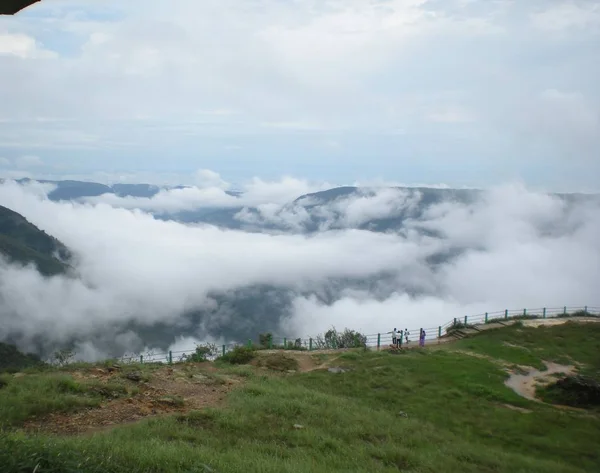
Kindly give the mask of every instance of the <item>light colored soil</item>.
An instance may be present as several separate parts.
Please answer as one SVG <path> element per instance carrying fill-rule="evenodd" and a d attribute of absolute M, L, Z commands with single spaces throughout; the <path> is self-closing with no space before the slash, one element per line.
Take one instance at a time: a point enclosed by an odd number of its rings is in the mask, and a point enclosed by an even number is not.
<path fill-rule="evenodd" d="M 541 371 L 531 368 L 524 374 L 512 372 L 509 378 L 505 381 L 505 385 L 511 388 L 518 394 L 527 399 L 538 402 L 542 402 L 535 396 L 536 387 L 546 385 L 556 380 L 555 374 L 560 373 L 567 375 L 572 374 L 575 370 L 575 366 L 569 365 L 561 365 L 550 362 L 544 362 L 547 368 L 547 371 Z M 525 367 L 519 367 L 522 369 Z"/>
<path fill-rule="evenodd" d="M 522 320 L 523 325 L 527 327 L 551 326 L 564 324 L 568 322 L 587 323 L 600 323 L 600 318 L 596 317 L 584 317 L 570 318 L 566 317 L 564 318 L 552 318 L 542 319 Z"/>

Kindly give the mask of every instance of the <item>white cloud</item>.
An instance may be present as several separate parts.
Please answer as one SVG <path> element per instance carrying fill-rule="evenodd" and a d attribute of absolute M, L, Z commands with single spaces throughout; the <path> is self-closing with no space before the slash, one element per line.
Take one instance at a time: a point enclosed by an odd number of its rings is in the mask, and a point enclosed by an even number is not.
<path fill-rule="evenodd" d="M 0 33 L 0 56 L 4 55 L 13 56 L 24 59 L 53 58 L 57 56 L 54 52 L 46 50 L 37 43 L 34 37 L 23 34 L 18 34 Z"/>
<path fill-rule="evenodd" d="M 485 193 L 482 200 L 469 205 L 447 201 L 430 207 L 423 217 L 406 220 L 404 232 L 389 234 L 353 230 L 327 231 L 308 236 L 249 233 L 159 221 L 142 212 L 95 204 L 54 203 L 45 200 L 40 189 L 27 189 L 8 182 L 0 187 L 0 199 L 74 250 L 79 279 L 60 278 L 44 279 L 33 270 L 1 265 L 0 299 L 5 307 L 3 325 L 8 333 L 13 329 L 60 340 L 74 334 L 84 338 L 104 333 L 128 333 L 127 322 L 136 321 L 143 324 L 163 323 L 196 340 L 226 335 L 209 330 L 211 323 L 228 327 L 247 326 L 249 330 L 269 330 L 295 336 L 315 335 L 333 325 L 377 333 L 395 326 L 436 326 L 458 316 L 507 308 L 597 304 L 597 281 L 600 276 L 600 206 L 583 203 L 567 204 L 554 197 L 533 193 L 520 186 L 504 186 Z M 240 319 L 236 311 L 208 297 L 213 290 L 227 293 L 256 284 L 283 287 L 293 292 L 291 311 L 265 315 L 259 321 Z M 330 214 L 340 213 L 348 226 L 392 213 L 398 208 L 416 205 L 399 191 L 383 189 L 373 194 L 333 202 Z M 183 323 L 182 312 L 209 307 L 213 314 L 190 328 Z M 427 262 L 429 257 L 459 249 L 460 253 L 431 267 Z M 355 279 L 377 281 L 359 290 L 335 282 Z M 417 228 L 424 227 L 443 236 L 440 240 L 420 233 Z M 144 340 L 125 336 L 129 344 L 143 348 Z M 281 196 L 280 192 L 264 191 L 263 196 Z M 293 227 L 295 215 L 291 215 L 288 220 Z M 265 204 L 281 208 L 277 203 Z"/>
<path fill-rule="evenodd" d="M 226 192 L 234 187 L 220 177 L 219 173 L 209 170 L 200 170 L 195 175 L 195 186 L 179 189 L 162 190 L 150 199 L 131 197 L 120 197 L 110 194 L 84 199 L 91 203 L 107 203 L 113 206 L 126 208 L 162 212 L 173 212 L 191 210 L 212 207 L 230 207 L 253 206 L 272 203 L 283 204 L 303 194 L 327 188 L 328 183 L 312 184 L 305 180 L 296 179 L 291 177 L 285 177 L 278 181 L 265 181 L 256 177 L 251 180 L 240 185 L 238 190 L 244 193 L 238 198 Z"/>
<path fill-rule="evenodd" d="M 561 1 L 531 15 L 531 19 L 532 23 L 536 28 L 553 33 L 560 32 L 570 29 L 592 28 L 596 28 L 600 26 L 600 3 L 595 1 L 581 0 L 575 1 Z"/>
<path fill-rule="evenodd" d="M 23 169 L 34 168 L 44 166 L 44 164 L 41 158 L 37 156 L 31 155 L 24 155 L 26 156 L 21 156 L 15 159 L 15 164 L 17 168 Z"/>

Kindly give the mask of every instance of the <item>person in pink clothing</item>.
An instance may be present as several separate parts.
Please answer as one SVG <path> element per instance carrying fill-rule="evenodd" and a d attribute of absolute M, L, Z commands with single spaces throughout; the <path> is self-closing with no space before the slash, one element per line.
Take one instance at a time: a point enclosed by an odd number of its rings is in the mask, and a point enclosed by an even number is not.
<path fill-rule="evenodd" d="M 420 329 L 420 333 L 419 344 L 420 347 L 424 347 L 425 343 L 425 341 L 426 333 L 424 329 Z"/>

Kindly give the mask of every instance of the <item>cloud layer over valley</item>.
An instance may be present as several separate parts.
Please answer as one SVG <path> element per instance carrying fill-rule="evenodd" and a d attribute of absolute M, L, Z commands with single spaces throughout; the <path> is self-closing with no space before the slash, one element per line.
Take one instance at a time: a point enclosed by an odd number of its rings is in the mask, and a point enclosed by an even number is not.
<path fill-rule="evenodd" d="M 239 199 L 224 193 L 220 179 L 188 191 L 165 191 L 150 199 L 101 196 L 90 202 L 50 201 L 45 195 L 50 189 L 36 184 L 21 186 L 9 180 L 0 186 L 0 202 L 64 243 L 75 255 L 73 275 L 44 278 L 33 268 L 0 263 L 0 338 L 10 338 L 29 348 L 43 339 L 45 347 L 53 347 L 74 339 L 84 343 L 89 357 L 142 349 L 149 346 L 166 348 L 182 336 L 200 340 L 243 340 L 269 330 L 284 336 L 310 336 L 334 326 L 372 333 L 388 331 L 394 326 L 436 326 L 458 316 L 507 308 L 594 304 L 597 300 L 597 283 L 600 277 L 600 206 L 598 198 L 566 198 L 531 192 L 518 185 L 507 185 L 480 192 L 440 190 L 433 199 L 426 189 L 384 188 L 333 190 L 293 201 L 305 193 L 333 186 L 311 185 L 289 178 L 277 184 L 255 179 Z M 200 222 L 191 224 L 155 217 L 144 210 L 179 211 L 204 207 L 234 209 L 237 227 L 225 228 Z M 252 219 L 252 232 L 243 228 Z M 307 222 L 317 222 L 316 227 L 308 229 Z"/>

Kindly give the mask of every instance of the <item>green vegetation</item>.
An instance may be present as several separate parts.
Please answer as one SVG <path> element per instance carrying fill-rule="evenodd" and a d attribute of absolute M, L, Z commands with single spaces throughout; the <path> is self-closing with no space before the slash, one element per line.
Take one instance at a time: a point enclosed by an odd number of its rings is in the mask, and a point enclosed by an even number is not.
<path fill-rule="evenodd" d="M 34 263 L 41 273 L 48 276 L 67 272 L 68 266 L 65 262 L 70 258 L 69 252 L 65 246 L 56 239 L 50 236 L 29 222 L 21 215 L 5 207 L 0 206 L 0 253 L 13 262 L 24 264 Z"/>
<path fill-rule="evenodd" d="M 38 356 L 33 354 L 22 354 L 15 346 L 0 342 L 0 373 L 6 372 L 13 373 L 32 367 L 42 367 L 44 364 Z"/>
<path fill-rule="evenodd" d="M 296 359 L 286 355 L 285 353 L 275 353 L 262 356 L 258 359 L 258 366 L 262 366 L 275 371 L 286 371 L 297 370 L 299 366 Z"/>
<path fill-rule="evenodd" d="M 600 382 L 588 377 L 582 376 L 567 376 L 547 386 L 537 388 L 537 396 L 546 402 L 580 408 L 590 408 L 600 411 Z"/>
<path fill-rule="evenodd" d="M 211 365 L 221 374 L 239 374 L 244 380 L 228 395 L 227 406 L 150 419 L 91 435 L 65 437 L 27 434 L 8 428 L 0 436 L 0 461 L 4 472 L 127 473 L 253 472 L 270 473 L 368 472 L 457 473 L 503 472 L 518 473 L 576 473 L 600 471 L 600 455 L 596 444 L 600 434 L 600 418 L 597 412 L 562 409 L 524 399 L 503 384 L 508 376 L 502 365 L 516 363 L 542 367 L 542 360 L 582 364 L 582 371 L 598 369 L 599 325 L 567 323 L 561 326 L 541 328 L 510 327 L 486 331 L 471 338 L 426 350 L 408 350 L 403 356 L 361 350 L 329 355 L 327 364 L 349 369 L 335 374 L 326 369 L 294 374 L 272 375 L 252 367 L 228 364 L 257 354 L 246 348 L 238 348 L 231 357 Z M 100 401 L 93 384 L 79 383 L 61 373 L 48 373 L 18 378 L 3 375 L 7 385 L 0 390 L 0 420 L 16 427 L 30 412 L 23 412 L 24 406 L 38 406 L 37 414 L 54 409 L 67 409 Z M 69 404 L 43 405 L 45 399 L 69 399 Z M 11 414 L 10 404 L 17 407 L 18 415 Z"/>
<path fill-rule="evenodd" d="M 600 323 L 581 324 L 572 320 L 561 325 L 533 327 L 525 327 L 519 322 L 501 329 L 491 329 L 452 344 L 453 348 L 468 350 L 516 364 L 529 366 L 540 369 L 546 369 L 541 360 L 570 365 L 576 361 L 585 364 L 583 371 L 590 374 L 600 371 Z"/>
<path fill-rule="evenodd" d="M 237 346 L 230 351 L 218 358 L 218 360 L 232 364 L 245 364 L 250 362 L 256 356 L 255 349 L 250 347 L 242 346 Z"/>
<path fill-rule="evenodd" d="M 16 377 L 4 374 L 0 378 L 4 386 L 0 391 L 0 428 L 13 425 L 17 425 L 30 418 L 54 412 L 68 412 L 83 408 L 99 406 L 103 399 L 112 398 L 126 394 L 127 390 L 124 384 L 101 384 L 92 380 L 81 382 L 77 381 L 71 376 L 60 373 L 43 373 Z"/>

